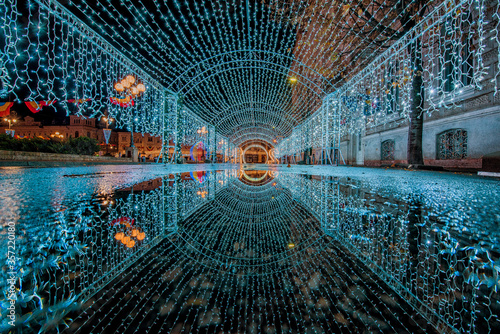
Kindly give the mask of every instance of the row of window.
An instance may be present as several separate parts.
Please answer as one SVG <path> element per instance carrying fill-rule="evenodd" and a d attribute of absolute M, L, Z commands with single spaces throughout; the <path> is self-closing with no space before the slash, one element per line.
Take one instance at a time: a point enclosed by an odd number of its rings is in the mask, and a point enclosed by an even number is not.
<path fill-rule="evenodd" d="M 161 142 L 161 138 L 159 137 L 153 137 L 149 136 L 151 137 L 147 137 L 147 142 L 152 143 L 157 142 L 155 143 L 159 143 Z M 134 138 L 134 143 L 140 143 L 143 141 L 143 137 L 139 135 L 140 136 L 135 135 Z M 127 138 L 127 136 L 121 136 L 121 140 L 124 141 L 130 140 L 130 137 Z M 153 139 L 156 138 L 156 141 Z"/>
<path fill-rule="evenodd" d="M 94 124 L 93 120 L 89 119 L 82 119 L 76 118 L 75 120 L 74 118 L 72 124 L 81 124 L 90 126 L 94 126 Z M 83 124 L 82 122 L 83 120 Z"/>
<path fill-rule="evenodd" d="M 467 131 L 463 129 L 451 129 L 439 133 L 436 138 L 436 157 L 438 160 L 455 159 L 462 159 L 467 157 Z M 395 140 L 386 140 L 381 143 L 381 160 L 395 160 Z"/>
<path fill-rule="evenodd" d="M 30 132 L 19 132 L 18 135 L 22 137 L 26 136 L 29 137 L 38 137 L 36 136 L 48 137 L 55 133 L 39 132 L 38 133 L 34 132 L 33 134 Z M 66 136 L 63 138 L 72 138 L 72 134 L 64 133 L 61 135 Z M 75 131 L 74 137 L 77 138 L 80 136 L 79 131 Z M 91 133 L 89 132 L 87 132 L 87 137 L 91 138 Z"/>

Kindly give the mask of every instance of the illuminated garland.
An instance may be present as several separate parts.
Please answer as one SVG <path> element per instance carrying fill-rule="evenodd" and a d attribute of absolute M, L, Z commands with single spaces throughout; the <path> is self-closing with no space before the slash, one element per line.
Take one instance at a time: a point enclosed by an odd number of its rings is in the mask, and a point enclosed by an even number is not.
<path fill-rule="evenodd" d="M 424 84 L 425 112 L 429 115 L 439 110 L 448 110 L 463 104 L 463 94 L 488 89 L 498 95 L 498 65 L 493 71 L 487 72 L 482 55 L 487 51 L 496 53 L 496 58 L 500 57 L 500 50 L 498 46 L 499 30 L 486 27 L 499 27 L 499 7 L 483 1 L 472 0 L 458 2 L 444 2 L 438 6 L 411 31 L 401 38 L 366 67 L 358 72 L 338 90 L 338 98 L 342 105 L 340 135 L 361 133 L 368 129 L 389 123 L 405 124 L 411 112 L 411 99 L 412 83 L 414 75 L 422 75 Z M 280 156 L 288 156 L 302 153 L 307 148 L 325 148 L 319 138 L 332 135 L 324 127 L 325 115 L 317 112 L 310 119 L 294 129 L 291 136 L 284 141 L 277 150 Z M 412 67 L 409 50 L 418 38 L 422 44 L 423 73 L 416 73 Z M 485 45 L 487 31 L 496 45 L 488 51 Z M 324 101 L 320 105 L 319 111 L 323 106 Z"/>
<path fill-rule="evenodd" d="M 176 128 L 176 145 L 201 140 L 191 133 L 193 128 L 214 126 L 218 134 L 237 146 L 252 140 L 261 139 L 274 144 L 291 135 L 289 146 L 297 149 L 327 147 L 324 143 L 331 131 L 326 134 L 320 110 L 325 97 L 335 90 L 342 105 L 342 133 L 360 133 L 370 128 L 391 122 L 404 124 L 410 112 L 412 79 L 415 74 L 411 64 L 409 49 L 417 37 L 421 41 L 426 110 L 429 115 L 437 110 L 453 108 L 460 104 L 461 93 L 488 88 L 497 94 L 500 65 L 486 66 L 487 41 L 499 42 L 499 6 L 484 0 L 403 1 L 401 8 L 392 0 L 370 3 L 362 1 L 291 1 L 277 0 L 255 1 L 155 1 L 149 2 L 126 0 L 120 2 L 73 0 L 64 5 L 55 0 L 1 0 L 4 10 L 0 13 L 1 33 L 0 77 L 2 98 L 11 102 L 59 100 L 66 112 L 89 117 L 111 116 L 117 120 L 117 127 L 162 136 L 170 129 Z M 128 74 L 145 84 L 145 92 L 132 103 L 112 103 L 126 96 L 117 96 L 113 86 Z M 164 114 L 168 96 L 183 96 L 182 112 L 194 116 L 176 120 L 175 128 Z M 405 35 L 401 26 L 402 19 L 419 23 Z M 70 105 L 65 101 L 91 99 L 85 104 Z M 414 10 L 414 6 L 427 6 L 425 11 Z M 493 47 L 496 58 L 500 59 L 500 52 Z"/>

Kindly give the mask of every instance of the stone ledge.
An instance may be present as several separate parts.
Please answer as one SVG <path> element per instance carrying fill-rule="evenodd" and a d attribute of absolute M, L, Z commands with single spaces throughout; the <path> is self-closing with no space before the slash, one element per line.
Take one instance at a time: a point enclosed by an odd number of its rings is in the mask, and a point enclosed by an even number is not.
<path fill-rule="evenodd" d="M 381 167 L 385 168 L 389 167 L 396 168 L 409 168 L 423 170 L 461 171 L 466 172 L 474 172 L 480 170 L 482 167 L 482 158 L 476 159 L 468 159 L 444 160 L 428 159 L 424 159 L 424 165 L 413 166 L 408 164 L 406 160 L 365 160 L 364 165 L 368 167 Z"/>
<path fill-rule="evenodd" d="M 482 176 L 489 177 L 500 178 L 500 173 L 492 172 L 485 172 L 481 171 L 477 173 L 479 174 L 477 175 Z"/>

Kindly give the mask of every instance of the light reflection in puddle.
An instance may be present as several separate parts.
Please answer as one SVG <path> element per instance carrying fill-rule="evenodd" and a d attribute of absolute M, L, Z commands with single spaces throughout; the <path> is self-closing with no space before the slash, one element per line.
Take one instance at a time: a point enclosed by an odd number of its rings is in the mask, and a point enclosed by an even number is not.
<path fill-rule="evenodd" d="M 299 174 L 278 171 L 224 170 L 162 175 L 117 189 L 121 179 L 112 184 L 113 191 L 99 191 L 71 200 L 63 196 L 51 201 L 52 209 L 31 204 L 19 211 L 36 211 L 36 220 L 17 219 L 19 258 L 17 270 L 21 283 L 16 306 L 17 326 L 25 332 L 65 330 L 69 332 L 174 332 L 182 330 L 186 332 L 359 332 L 368 331 L 425 333 L 446 328 L 457 331 L 495 332 L 499 322 L 491 320 L 499 314 L 498 290 L 500 286 L 497 249 L 482 236 L 488 233 L 480 228 L 494 223 L 495 216 L 488 222 L 465 221 L 460 228 L 461 217 L 449 220 L 456 213 L 449 207 L 440 215 L 437 207 L 422 193 L 376 191 L 379 186 L 387 187 L 382 180 L 372 188 L 355 178 Z M 9 328 L 8 319 L 2 311 L 2 330 Z M 89 178 L 81 173 L 69 179 Z M 99 174 L 105 179 L 111 175 Z"/>

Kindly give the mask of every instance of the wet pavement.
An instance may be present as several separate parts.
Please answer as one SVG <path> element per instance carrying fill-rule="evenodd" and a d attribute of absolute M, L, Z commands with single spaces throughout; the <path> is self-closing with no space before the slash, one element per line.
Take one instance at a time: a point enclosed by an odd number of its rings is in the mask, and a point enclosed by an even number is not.
<path fill-rule="evenodd" d="M 319 333 L 348 332 L 361 333 L 494 332 L 498 330 L 499 302 L 500 181 L 464 174 L 346 167 L 233 165 L 132 165 L 58 168 L 4 168 L 0 170 L 1 234 L 0 243 L 6 251 L 12 229 L 15 237 L 15 261 L 9 261 L 9 253 L 2 254 L 2 289 L 9 292 L 14 274 L 16 293 L 14 328 L 7 312 L 2 312 L 1 330 L 14 332 L 121 333 L 163 332 L 168 333 Z M 6 293 L 1 307 L 7 310 L 12 296 Z"/>

